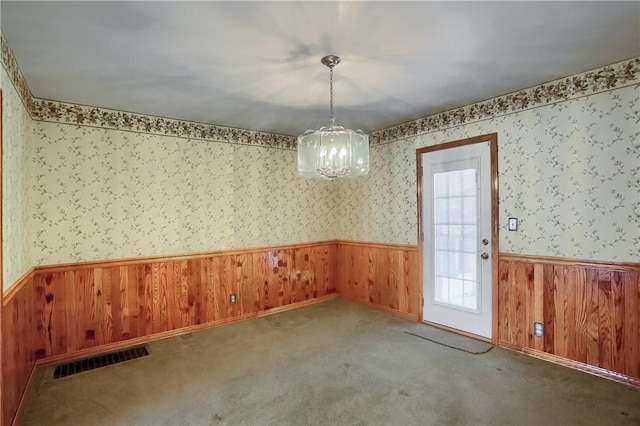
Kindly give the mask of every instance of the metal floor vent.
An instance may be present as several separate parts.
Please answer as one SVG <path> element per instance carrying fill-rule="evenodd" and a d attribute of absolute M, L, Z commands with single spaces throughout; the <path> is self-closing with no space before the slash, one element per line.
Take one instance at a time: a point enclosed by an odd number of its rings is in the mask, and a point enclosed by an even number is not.
<path fill-rule="evenodd" d="M 62 378 L 67 376 L 94 369 L 142 357 L 149 355 L 149 354 L 145 346 L 141 346 L 120 351 L 68 363 L 56 367 L 54 373 L 54 379 Z"/>

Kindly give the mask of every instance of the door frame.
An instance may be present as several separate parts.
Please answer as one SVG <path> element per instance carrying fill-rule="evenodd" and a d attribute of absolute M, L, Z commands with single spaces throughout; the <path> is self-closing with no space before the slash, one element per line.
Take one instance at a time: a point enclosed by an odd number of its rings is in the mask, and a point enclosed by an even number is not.
<path fill-rule="evenodd" d="M 419 294 L 420 300 L 418 316 L 418 321 L 427 324 L 481 340 L 491 341 L 494 345 L 498 343 L 498 263 L 499 235 L 498 182 L 498 162 L 497 133 L 482 135 L 421 148 L 416 150 L 417 201 L 418 241 L 419 263 Z M 486 339 L 479 336 L 437 324 L 423 321 L 424 299 L 423 259 L 424 255 L 424 235 L 422 213 L 422 154 L 430 152 L 474 144 L 488 141 L 490 149 L 491 212 L 491 226 L 492 240 L 491 251 L 492 273 L 492 339 Z"/>
<path fill-rule="evenodd" d="M 0 88 L 0 413 L 4 413 L 4 408 L 3 404 L 4 398 L 3 389 L 4 385 L 3 374 L 3 368 L 4 364 L 3 359 L 3 327 L 3 314 L 4 280 L 3 271 L 4 265 L 2 245 L 3 247 L 3 236 L 2 232 L 3 224 L 3 195 L 2 191 L 3 179 L 3 136 L 2 121 L 3 114 L 2 105 L 3 99 L 2 101 L 3 94 Z M 0 418 L 0 423 L 2 422 L 2 418 Z"/>

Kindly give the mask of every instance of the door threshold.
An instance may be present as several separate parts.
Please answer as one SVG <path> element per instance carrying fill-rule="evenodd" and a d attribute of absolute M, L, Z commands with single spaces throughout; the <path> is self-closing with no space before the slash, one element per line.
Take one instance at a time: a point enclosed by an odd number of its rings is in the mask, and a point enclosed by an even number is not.
<path fill-rule="evenodd" d="M 457 329 L 428 321 L 423 320 L 421 323 L 440 329 L 460 335 L 484 342 L 493 344 L 493 339 L 471 333 L 467 332 Z"/>

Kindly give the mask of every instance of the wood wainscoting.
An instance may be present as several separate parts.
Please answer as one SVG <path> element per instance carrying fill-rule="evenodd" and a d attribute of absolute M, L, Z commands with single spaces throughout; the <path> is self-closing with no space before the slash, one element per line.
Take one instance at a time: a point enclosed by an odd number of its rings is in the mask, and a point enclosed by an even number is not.
<path fill-rule="evenodd" d="M 337 296 L 418 321 L 421 292 L 419 278 L 420 259 L 417 246 L 335 240 L 331 241 L 269 248 L 216 252 L 184 256 L 138 259 L 36 267 L 4 294 L 2 329 L 3 425 L 13 422 L 36 365 L 73 359 L 232 321 L 264 315 Z M 640 387 L 640 264 L 620 264 L 500 253 L 498 273 L 498 342 L 501 346 Z M 533 336 L 533 321 L 545 324 L 545 338 Z M 231 305 L 228 298 L 234 292 L 238 303 Z"/>
<path fill-rule="evenodd" d="M 36 362 L 58 362 L 233 321 L 257 316 L 336 297 L 335 275 L 337 260 L 337 242 L 329 241 L 316 243 L 170 257 L 138 259 L 37 267 L 20 280 L 5 296 L 3 330 L 3 364 L 2 369 L 4 402 L 3 425 L 11 424 L 18 409 Z M 237 294 L 236 304 L 229 304 L 231 294 Z"/>
<path fill-rule="evenodd" d="M 339 241 L 338 252 L 339 265 L 337 290 L 341 298 L 387 311 L 410 319 L 417 320 L 420 306 L 419 255 L 417 246 L 413 245 L 387 244 L 345 241 Z"/>
<path fill-rule="evenodd" d="M 44 352 L 40 350 L 41 346 L 40 340 L 41 326 L 36 317 L 36 297 L 33 284 L 34 273 L 33 268 L 19 279 L 9 291 L 4 294 L 3 302 L 2 341 L 2 397 L 3 401 L 2 420 L 2 425 L 11 425 L 16 411 L 20 405 L 25 391 L 31 379 L 36 361 L 44 356 Z"/>
<path fill-rule="evenodd" d="M 499 253 L 498 340 L 499 345 L 620 381 L 640 386 L 640 264 L 593 262 L 571 259 L 519 255 Z M 545 327 L 544 337 L 535 337 L 533 331 L 533 322 L 543 323 Z"/>

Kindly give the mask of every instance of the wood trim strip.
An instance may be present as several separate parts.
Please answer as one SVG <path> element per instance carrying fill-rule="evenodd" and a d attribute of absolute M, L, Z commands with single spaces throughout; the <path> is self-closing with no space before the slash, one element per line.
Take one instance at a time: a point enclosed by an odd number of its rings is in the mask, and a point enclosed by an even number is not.
<path fill-rule="evenodd" d="M 491 222 L 492 244 L 491 248 L 492 274 L 492 341 L 495 345 L 498 340 L 498 327 L 499 301 L 498 294 L 499 288 L 498 284 L 499 250 L 499 200 L 498 163 L 499 159 L 498 154 L 498 146 L 497 133 L 492 133 L 484 136 L 488 137 L 490 146 L 491 187 L 491 207 L 492 215 Z"/>
<path fill-rule="evenodd" d="M 336 244 L 338 240 L 326 240 L 324 241 L 295 244 L 280 245 L 264 247 L 255 247 L 244 249 L 237 249 L 219 250 L 189 254 L 164 255 L 143 257 L 127 258 L 108 260 L 101 260 L 72 263 L 44 265 L 34 267 L 37 273 L 42 273 L 65 272 L 71 270 L 76 270 L 90 268 L 112 267 L 146 263 L 167 262 L 198 259 L 223 256 L 230 256 L 252 254 L 267 251 L 293 249 L 301 249 Z"/>
<path fill-rule="evenodd" d="M 559 356 L 529 348 L 512 344 L 499 339 L 497 346 L 510 350 L 521 353 L 556 364 L 591 374 L 603 378 L 611 380 L 628 385 L 640 388 L 640 379 L 628 376 L 581 362 L 572 360 Z"/>
<path fill-rule="evenodd" d="M 16 294 L 20 292 L 27 283 L 34 277 L 36 268 L 31 268 L 16 281 L 7 291 L 2 294 L 2 298 L 3 306 L 6 306 Z"/>
<path fill-rule="evenodd" d="M 497 141 L 497 132 L 487 134 L 443 143 L 420 148 L 417 149 L 417 155 L 419 156 L 424 153 L 446 149 L 468 145 L 478 143 L 492 141 Z"/>
<path fill-rule="evenodd" d="M 417 223 L 418 258 L 418 281 L 416 284 L 418 287 L 417 291 L 419 299 L 418 310 L 418 315 L 417 322 L 424 318 L 424 268 L 423 262 L 424 254 L 424 229 L 422 210 L 422 176 L 423 172 L 422 159 L 422 151 L 418 148 L 416 151 L 416 177 Z"/>
<path fill-rule="evenodd" d="M 533 255 L 499 252 L 499 260 L 511 261 L 535 263 L 539 263 L 568 266 L 577 266 L 595 268 L 603 268 L 632 271 L 640 271 L 640 263 L 607 261 L 587 260 L 562 257 L 557 257 Z"/>
<path fill-rule="evenodd" d="M 336 244 L 348 246 L 363 246 L 379 248 L 391 248 L 421 252 L 421 242 L 417 245 L 390 243 L 382 243 L 340 240 L 330 240 L 314 243 L 308 243 L 297 245 L 286 245 L 263 248 L 253 248 L 245 250 L 236 249 L 169 256 L 171 255 L 139 258 L 129 258 L 49 265 L 36 266 L 26 272 L 6 291 L 1 296 L 4 307 L 31 277 L 37 272 L 62 272 L 72 270 L 146 263 L 150 261 L 163 262 L 185 260 L 221 256 L 253 253 L 262 251 L 295 248 L 302 248 L 325 245 Z M 613 269 L 640 271 L 640 263 L 596 261 L 559 257 L 519 254 L 503 252 L 499 252 L 496 261 L 496 268 L 499 260 L 539 263 L 573 266 L 582 266 L 598 268 L 607 267 Z"/>
<path fill-rule="evenodd" d="M 267 310 L 224 319 L 202 324 L 195 325 L 182 328 L 117 342 L 98 346 L 86 349 L 60 355 L 56 355 L 41 359 L 36 362 L 36 367 L 53 365 L 72 361 L 118 350 L 129 347 L 178 336 L 219 326 L 270 315 L 300 308 L 338 298 L 338 294 L 334 293 L 325 296 L 281 306 Z"/>
<path fill-rule="evenodd" d="M 365 246 L 371 248 L 394 249 L 398 250 L 418 251 L 418 245 L 408 244 L 390 243 L 368 242 L 363 241 L 341 240 L 335 240 L 335 243 L 346 246 Z"/>
<path fill-rule="evenodd" d="M 3 140 L 2 136 L 3 132 L 2 123 L 2 104 L 3 94 L 0 88 L 0 424 L 3 424 L 4 412 L 4 396 L 3 398 L 4 375 L 2 369 L 4 365 L 2 345 L 3 339 L 3 314 L 4 278 L 3 272 L 4 268 L 3 249 L 3 235 L 2 231 L 3 227 L 3 194 L 2 192 L 3 182 L 2 178 L 3 174 Z"/>

